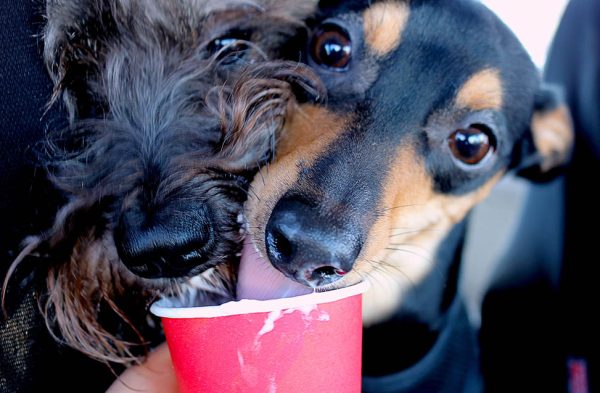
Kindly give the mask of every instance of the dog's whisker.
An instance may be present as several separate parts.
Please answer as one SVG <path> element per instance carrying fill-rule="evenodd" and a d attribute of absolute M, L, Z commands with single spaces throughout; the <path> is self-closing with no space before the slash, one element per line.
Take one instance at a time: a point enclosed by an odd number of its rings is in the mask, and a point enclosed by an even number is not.
<path fill-rule="evenodd" d="M 430 232 L 434 232 L 443 233 L 443 231 L 435 229 L 416 229 L 418 230 L 413 230 L 405 231 L 400 233 L 396 233 L 389 235 L 390 238 L 395 237 L 406 235 L 422 233 Z"/>
<path fill-rule="evenodd" d="M 431 258 L 430 256 L 425 255 L 421 254 L 409 249 L 400 247 L 386 247 L 385 250 L 397 252 L 402 252 L 414 255 L 419 257 L 423 259 L 429 263 L 429 264 L 433 264 L 434 262 Z M 407 245 L 405 246 L 417 247 L 419 246 L 411 245 Z"/>
<path fill-rule="evenodd" d="M 433 259 L 431 251 L 421 246 L 414 244 L 395 244 L 398 246 L 405 246 L 401 247 L 395 248 L 397 247 L 385 248 L 388 250 L 396 252 L 396 251 L 405 252 L 412 254 L 421 258 L 427 262 L 431 266 L 433 270 L 440 278 L 444 279 L 445 277 L 444 272 L 440 269 L 438 265 Z M 430 256 L 423 255 L 407 249 L 406 247 L 418 248 L 422 250 Z M 401 264 L 404 262 L 400 259 L 397 263 Z"/>
<path fill-rule="evenodd" d="M 248 188 L 248 193 L 255 199 L 259 202 L 262 202 L 261 198 L 258 195 L 252 186 L 250 186 L 249 190 Z"/>
<path fill-rule="evenodd" d="M 264 187 L 265 184 L 266 186 L 266 182 L 264 177 L 262 173 L 262 168 L 259 162 L 257 162 L 258 171 L 258 175 L 259 175 L 262 181 Z"/>
<path fill-rule="evenodd" d="M 370 275 L 370 277 L 374 277 L 379 280 L 383 280 L 385 276 L 388 281 L 384 282 L 380 281 L 379 284 L 380 286 L 384 287 L 389 284 L 389 279 L 391 279 L 397 284 L 403 285 L 403 282 L 394 274 L 390 274 L 390 271 L 398 273 L 405 278 L 410 285 L 415 288 L 416 284 L 410 276 L 403 270 L 398 266 L 389 263 L 384 260 L 364 260 L 369 263 L 370 263 L 371 269 L 382 274 L 380 275 Z"/>
<path fill-rule="evenodd" d="M 421 250 L 429 255 L 432 255 L 433 253 L 429 248 L 419 245 L 420 244 L 402 242 L 396 243 L 392 243 L 392 242 L 387 245 L 390 247 L 408 247 L 415 248 Z"/>
<path fill-rule="evenodd" d="M 415 207 L 422 205 L 423 204 L 418 203 L 414 203 L 412 204 L 405 204 L 387 208 L 381 210 L 385 211 L 383 212 L 388 212 L 390 211 L 404 208 Z"/>

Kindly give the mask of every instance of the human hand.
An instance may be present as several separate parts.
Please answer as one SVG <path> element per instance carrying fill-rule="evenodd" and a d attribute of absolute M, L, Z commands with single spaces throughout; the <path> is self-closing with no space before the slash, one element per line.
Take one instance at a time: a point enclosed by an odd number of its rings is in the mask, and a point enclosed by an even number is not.
<path fill-rule="evenodd" d="M 165 342 L 150 353 L 144 364 L 130 367 L 113 383 L 106 393 L 173 393 L 177 393 L 178 391 L 175 375 L 169 351 Z"/>

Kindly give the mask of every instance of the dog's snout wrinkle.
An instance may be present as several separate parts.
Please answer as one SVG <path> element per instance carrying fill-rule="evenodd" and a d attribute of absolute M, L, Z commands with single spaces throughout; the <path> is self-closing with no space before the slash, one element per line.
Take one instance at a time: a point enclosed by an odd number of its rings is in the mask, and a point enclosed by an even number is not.
<path fill-rule="evenodd" d="M 305 285 L 316 287 L 328 284 L 338 280 L 351 270 L 362 247 L 361 237 L 355 227 L 338 223 L 333 217 L 323 214 L 319 209 L 295 198 L 284 198 L 276 206 L 272 213 L 266 228 L 265 240 L 268 257 L 273 265 L 284 274 Z"/>

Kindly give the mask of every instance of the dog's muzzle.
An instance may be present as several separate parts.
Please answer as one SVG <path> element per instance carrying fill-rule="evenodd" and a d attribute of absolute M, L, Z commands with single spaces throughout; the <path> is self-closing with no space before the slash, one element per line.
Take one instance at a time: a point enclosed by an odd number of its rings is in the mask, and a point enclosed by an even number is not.
<path fill-rule="evenodd" d="M 165 207 L 154 211 L 143 211 L 138 207 L 128 209 L 122 213 L 114 233 L 116 247 L 120 258 L 126 267 L 136 275 L 146 278 L 173 278 L 189 276 L 200 272 L 211 266 L 203 266 L 209 260 L 207 256 L 215 240 L 209 212 L 206 205 L 192 203 L 188 203 Z"/>
<path fill-rule="evenodd" d="M 265 239 L 267 254 L 272 264 L 285 275 L 305 285 L 316 287 L 329 284 L 340 279 L 351 270 L 362 247 L 360 238 L 350 225 L 338 223 L 332 218 L 322 214 L 316 206 L 311 206 L 300 199 L 291 197 L 280 200 L 273 211 L 267 225 Z"/>

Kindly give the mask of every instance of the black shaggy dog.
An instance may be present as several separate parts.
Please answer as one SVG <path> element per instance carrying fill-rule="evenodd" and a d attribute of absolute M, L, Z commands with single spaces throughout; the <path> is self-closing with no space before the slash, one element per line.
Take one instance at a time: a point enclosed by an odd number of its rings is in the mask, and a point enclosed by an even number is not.
<path fill-rule="evenodd" d="M 4 293 L 17 267 L 26 258 L 36 257 L 47 268 L 46 289 L 39 302 L 50 330 L 56 338 L 94 358 L 106 362 L 128 363 L 137 360 L 146 342 L 146 332 L 154 327 L 147 314 L 147 305 L 159 294 L 183 294 L 191 287 L 207 288 L 207 298 L 228 296 L 231 285 L 226 267 L 205 278 L 196 278 L 210 268 L 235 259 L 240 247 L 240 215 L 251 177 L 270 156 L 279 130 L 298 95 L 306 99 L 319 98 L 320 86 L 309 71 L 295 62 L 269 61 L 273 59 L 298 58 L 295 41 L 304 34 L 302 21 L 312 10 L 312 2 L 261 0 L 204 1 L 200 0 L 48 0 L 46 8 L 47 23 L 44 33 L 44 57 L 55 86 L 50 106 L 63 102 L 69 117 L 69 128 L 51 133 L 46 144 L 48 174 L 54 186 L 63 194 L 65 202 L 56 215 L 55 223 L 47 232 L 27 239 L 23 251 L 14 262 L 4 284 Z"/>

